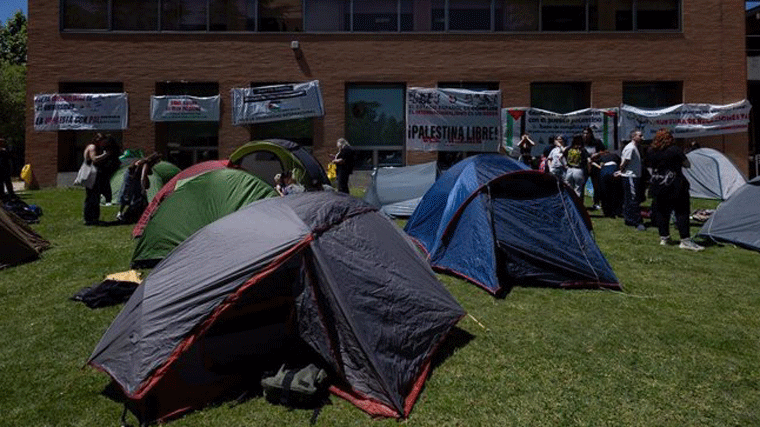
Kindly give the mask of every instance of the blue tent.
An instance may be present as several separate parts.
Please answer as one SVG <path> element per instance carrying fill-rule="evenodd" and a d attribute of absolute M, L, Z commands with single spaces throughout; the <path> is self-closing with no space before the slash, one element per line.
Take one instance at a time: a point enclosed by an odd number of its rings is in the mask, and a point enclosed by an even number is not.
<path fill-rule="evenodd" d="M 444 173 L 424 196 L 404 229 L 427 252 L 432 268 L 457 275 L 496 295 L 502 294 L 515 285 L 544 286 L 568 288 L 599 288 L 622 289 L 617 278 L 595 242 L 591 232 L 591 221 L 582 203 L 571 189 L 551 175 L 530 170 L 513 159 L 497 154 L 482 154 L 462 160 Z"/>

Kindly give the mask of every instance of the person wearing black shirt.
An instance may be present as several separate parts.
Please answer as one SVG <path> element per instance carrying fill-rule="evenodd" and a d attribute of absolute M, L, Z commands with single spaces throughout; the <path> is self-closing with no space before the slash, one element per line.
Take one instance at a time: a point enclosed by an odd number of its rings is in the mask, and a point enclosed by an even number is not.
<path fill-rule="evenodd" d="M 670 223 L 671 213 L 675 214 L 675 222 L 681 239 L 679 247 L 688 250 L 699 251 L 705 249 L 690 238 L 689 220 L 690 206 L 690 184 L 683 174 L 682 167 L 690 168 L 690 163 L 683 150 L 676 142 L 671 133 L 665 129 L 661 129 L 657 133 L 650 149 L 647 154 L 647 163 L 651 166 L 652 170 L 650 181 L 650 193 L 653 198 L 652 210 L 654 222 L 658 228 L 661 245 L 667 245 L 670 240 Z"/>
<path fill-rule="evenodd" d="M 7 196 L 11 197 L 15 195 L 11 179 L 12 168 L 11 155 L 5 145 L 5 139 L 0 138 L 0 198 L 4 199 L 6 196 L 6 189 L 7 191 Z"/>
<path fill-rule="evenodd" d="M 583 139 L 584 146 L 589 155 L 589 159 L 593 159 L 595 155 L 599 155 L 608 150 L 600 140 L 595 138 L 592 128 L 588 127 L 583 130 L 581 135 Z M 600 176 L 600 169 L 595 167 L 590 167 L 589 172 L 589 177 L 591 181 L 593 189 L 593 203 L 592 210 L 596 210 L 600 209 L 600 184 L 599 180 Z"/>
<path fill-rule="evenodd" d="M 339 138 L 336 145 L 339 150 L 332 161 L 336 166 L 336 174 L 338 189 L 338 191 L 349 194 L 349 188 L 348 184 L 350 175 L 353 171 L 354 165 L 354 155 L 353 150 L 347 140 L 343 138 Z"/>

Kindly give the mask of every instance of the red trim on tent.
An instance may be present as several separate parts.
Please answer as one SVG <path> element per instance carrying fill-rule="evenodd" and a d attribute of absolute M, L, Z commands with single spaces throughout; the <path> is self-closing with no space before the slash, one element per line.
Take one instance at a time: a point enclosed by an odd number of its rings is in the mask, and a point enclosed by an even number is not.
<path fill-rule="evenodd" d="M 186 179 L 203 173 L 211 170 L 222 169 L 229 166 L 229 160 L 217 160 L 198 163 L 185 169 L 176 175 L 162 187 L 146 207 L 137 223 L 133 229 L 132 234 L 133 238 L 140 237 L 144 229 L 163 200 L 172 194 L 176 187 L 177 182 L 182 179 Z"/>
<path fill-rule="evenodd" d="M 395 409 L 385 404 L 370 398 L 352 389 L 346 389 L 342 387 L 335 386 L 331 386 L 329 390 L 335 395 L 348 401 L 365 412 L 373 416 L 388 417 L 400 418 L 402 415 Z"/>
<path fill-rule="evenodd" d="M 201 336 L 209 329 L 222 313 L 232 307 L 246 289 L 256 284 L 280 267 L 295 254 L 299 252 L 311 242 L 314 238 L 312 234 L 309 235 L 289 249 L 272 262 L 265 268 L 242 285 L 232 294 L 225 299 L 204 322 L 199 325 L 194 332 L 178 345 L 162 366 L 157 369 L 140 387 L 135 393 L 127 396 L 132 399 L 142 399 L 153 386 L 164 376 L 181 354 L 191 347 L 197 340 Z"/>

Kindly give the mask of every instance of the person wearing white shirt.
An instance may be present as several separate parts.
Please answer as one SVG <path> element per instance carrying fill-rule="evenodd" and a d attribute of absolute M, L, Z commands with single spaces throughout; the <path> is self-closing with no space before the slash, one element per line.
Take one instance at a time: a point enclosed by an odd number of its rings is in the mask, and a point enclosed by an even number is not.
<path fill-rule="evenodd" d="M 621 177 L 623 186 L 623 215 L 625 224 L 631 226 L 636 227 L 640 231 L 644 231 L 645 227 L 641 216 L 639 200 L 640 182 L 642 171 L 642 161 L 638 147 L 643 138 L 641 130 L 635 130 L 631 132 L 631 140 L 624 148 L 621 155 L 622 163 L 621 161 L 619 176 Z"/>

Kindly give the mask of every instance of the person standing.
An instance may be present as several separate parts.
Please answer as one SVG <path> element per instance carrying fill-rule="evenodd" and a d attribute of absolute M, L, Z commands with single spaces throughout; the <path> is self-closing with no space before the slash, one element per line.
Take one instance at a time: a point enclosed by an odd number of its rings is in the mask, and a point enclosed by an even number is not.
<path fill-rule="evenodd" d="M 596 156 L 596 162 L 592 163 L 592 168 L 599 168 L 599 195 L 603 216 L 613 218 L 617 216 L 622 216 L 622 191 L 620 179 L 614 175 L 619 169 L 621 159 L 619 155 L 610 151 L 606 151 Z M 595 187 L 595 195 L 597 190 Z"/>
<path fill-rule="evenodd" d="M 583 144 L 589 156 L 589 161 L 607 151 L 607 149 L 600 139 L 595 138 L 592 128 L 588 127 L 582 131 Z M 589 177 L 591 181 L 593 189 L 593 203 L 592 210 L 596 210 L 600 209 L 601 198 L 600 183 L 600 168 L 590 167 L 589 170 Z"/>
<path fill-rule="evenodd" d="M 566 160 L 567 168 L 565 177 L 565 181 L 575 192 L 582 201 L 584 196 L 584 188 L 587 177 L 589 164 L 588 159 L 588 154 L 583 145 L 583 140 L 581 135 L 575 134 L 572 139 L 571 146 L 564 151 L 564 156 Z"/>
<path fill-rule="evenodd" d="M 657 132 L 647 155 L 648 164 L 653 168 L 650 180 L 650 193 L 653 198 L 653 219 L 658 228 L 661 245 L 667 245 L 670 240 L 670 223 L 671 213 L 674 213 L 676 226 L 680 237 L 680 248 L 699 252 L 705 248 L 697 244 L 691 239 L 689 227 L 690 199 L 690 184 L 683 174 L 682 168 L 690 168 L 690 163 L 682 148 L 676 144 L 675 139 L 667 129 L 662 129 Z"/>
<path fill-rule="evenodd" d="M 115 172 L 121 167 L 121 163 L 119 157 L 121 153 L 121 149 L 113 136 L 109 135 L 104 135 L 98 134 L 99 143 L 105 156 L 98 164 L 98 172 L 96 186 L 104 197 L 106 206 L 111 206 L 113 197 L 110 181 Z"/>
<path fill-rule="evenodd" d="M 6 196 L 11 197 L 15 196 L 11 179 L 12 169 L 12 165 L 11 154 L 6 147 L 6 142 L 4 138 L 0 137 L 0 199 L 4 200 Z"/>
<path fill-rule="evenodd" d="M 518 144 L 519 152 L 520 154 L 518 160 L 519 161 L 532 168 L 533 167 L 533 163 L 532 148 L 537 144 L 532 140 L 531 140 L 528 134 L 524 134 Z"/>
<path fill-rule="evenodd" d="M 636 227 L 637 230 L 642 231 L 646 229 L 643 223 L 640 208 L 639 194 L 640 186 L 640 180 L 642 172 L 642 163 L 640 153 L 638 148 L 643 138 L 641 130 L 635 130 L 630 133 L 631 138 L 630 142 L 624 147 L 621 157 L 621 162 L 618 176 L 621 177 L 623 189 L 623 216 L 625 225 Z"/>
<path fill-rule="evenodd" d="M 338 191 L 348 194 L 349 192 L 349 177 L 353 171 L 354 165 L 354 153 L 348 141 L 344 137 L 337 140 L 336 146 L 339 150 L 332 161 L 336 166 L 336 170 Z"/>
<path fill-rule="evenodd" d="M 548 154 L 547 159 L 548 167 L 548 171 L 561 181 L 564 181 L 567 167 L 567 162 L 564 156 L 565 146 L 565 138 L 561 135 L 557 135 L 554 139 L 554 146 Z"/>
<path fill-rule="evenodd" d="M 91 143 L 87 145 L 83 153 L 83 161 L 89 165 L 94 165 L 96 168 L 95 182 L 91 188 L 85 187 L 84 213 L 83 213 L 85 225 L 99 225 L 100 209 L 100 198 L 101 190 L 98 179 L 100 174 L 97 170 L 100 165 L 106 158 L 108 154 L 103 149 L 104 136 L 98 132 Z"/>

